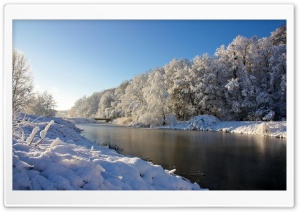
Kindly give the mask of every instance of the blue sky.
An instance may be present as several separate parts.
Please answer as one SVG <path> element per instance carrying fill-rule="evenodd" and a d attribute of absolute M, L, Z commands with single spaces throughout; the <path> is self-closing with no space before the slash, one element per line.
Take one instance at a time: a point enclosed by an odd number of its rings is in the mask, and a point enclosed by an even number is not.
<path fill-rule="evenodd" d="M 229 21 L 224 20 L 200 21 L 171 20 L 167 21 L 137 20 L 93 20 L 14 20 L 13 25 L 13 47 L 25 53 L 32 66 L 34 81 L 37 90 L 41 92 L 47 90 L 52 94 L 57 102 L 57 110 L 64 110 L 69 109 L 74 105 L 75 101 L 85 95 L 89 96 L 94 92 L 116 87 L 122 82 L 156 67 L 162 67 L 174 58 L 185 58 L 192 59 L 197 55 L 207 53 L 212 56 L 217 48 L 223 44 L 226 46 L 238 35 L 249 37 L 255 36 L 266 37 L 279 26 L 285 24 L 285 20 L 264 20 L 251 20 Z"/>

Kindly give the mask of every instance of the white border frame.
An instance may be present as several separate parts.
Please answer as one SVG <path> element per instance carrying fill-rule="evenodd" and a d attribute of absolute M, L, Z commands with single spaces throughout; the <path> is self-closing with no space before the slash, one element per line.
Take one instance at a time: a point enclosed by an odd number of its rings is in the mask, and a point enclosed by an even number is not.
<path fill-rule="evenodd" d="M 194 3 L 188 4 L 107 4 L 7 4 L 4 8 L 4 89 L 5 96 L 4 101 L 5 118 L 4 139 L 4 206 L 9 207 L 292 207 L 294 203 L 294 6 L 290 4 L 198 4 Z M 287 190 L 283 191 L 16 191 L 12 190 L 12 141 L 12 127 L 11 86 L 12 78 L 11 74 L 12 54 L 12 21 L 17 19 L 23 20 L 27 19 L 36 20 L 44 19 L 61 20 L 75 20 L 102 19 L 119 20 L 123 19 L 130 20 L 139 20 L 150 19 L 155 20 L 188 19 L 195 20 L 199 19 L 216 20 L 242 20 L 263 20 L 282 19 L 287 20 L 287 113 Z"/>

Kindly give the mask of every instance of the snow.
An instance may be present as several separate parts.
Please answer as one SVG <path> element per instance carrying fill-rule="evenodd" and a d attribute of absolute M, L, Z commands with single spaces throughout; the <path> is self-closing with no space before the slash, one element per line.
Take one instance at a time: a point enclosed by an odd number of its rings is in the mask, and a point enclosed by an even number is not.
<path fill-rule="evenodd" d="M 193 130 L 205 130 L 215 124 L 220 122 L 216 117 L 209 115 L 202 115 L 194 117 L 188 122 L 190 123 L 186 128 L 186 129 Z"/>
<path fill-rule="evenodd" d="M 264 121 L 269 121 L 273 119 L 275 115 L 275 112 L 274 111 L 270 111 L 267 115 L 262 118 Z"/>
<path fill-rule="evenodd" d="M 175 170 L 164 170 L 160 165 L 156 165 L 136 157 L 128 157 L 120 154 L 104 146 L 100 146 L 89 140 L 79 134 L 80 130 L 72 123 L 59 118 L 49 118 L 24 115 L 13 132 L 13 189 L 16 190 L 203 190 L 197 183 L 192 183 L 181 177 L 175 174 Z M 23 137 L 32 139 L 31 145 L 24 140 Z M 44 129 L 41 138 L 37 132 L 40 129 Z"/>
<path fill-rule="evenodd" d="M 226 121 L 220 122 L 216 117 L 208 115 L 201 115 L 192 118 L 188 121 L 179 122 L 172 125 L 158 126 L 154 128 L 164 129 L 185 130 L 191 130 L 214 131 L 218 131 L 230 133 L 234 133 L 254 135 L 265 136 L 270 136 L 280 138 L 286 138 L 286 121 L 271 121 L 267 122 L 259 121 Z"/>
<path fill-rule="evenodd" d="M 85 124 L 94 123 L 98 123 L 95 119 L 89 118 L 64 118 L 64 120 L 66 120 L 74 124 Z"/>
<path fill-rule="evenodd" d="M 124 156 L 105 146 L 99 146 L 95 143 L 87 139 L 79 134 L 80 130 L 72 122 L 57 118 L 49 118 L 24 115 L 24 117 L 18 121 L 18 125 L 13 132 L 13 189 L 16 190 L 203 190 L 198 184 L 189 182 L 188 180 L 175 174 L 176 169 L 170 170 L 164 170 L 160 165 L 156 165 L 136 157 Z M 163 126 L 157 126 L 154 128 L 169 129 L 192 130 L 205 130 L 238 133 L 286 138 L 286 121 L 274 122 L 252 122 L 230 121 L 222 122 L 213 116 L 207 115 L 199 115 L 185 122 L 176 122 L 176 124 Z M 41 128 L 43 130 L 38 133 Z"/>
<path fill-rule="evenodd" d="M 119 118 L 115 119 L 111 122 L 114 124 L 126 126 L 130 126 L 133 120 L 131 119 L 133 118 L 124 117 Z"/>
<path fill-rule="evenodd" d="M 32 141 L 36 134 L 40 129 L 39 127 L 35 127 L 32 131 L 31 133 L 28 137 L 26 141 L 26 143 L 30 145 Z M 22 135 L 22 139 L 23 141 L 23 137 Z"/>
<path fill-rule="evenodd" d="M 237 87 L 239 87 L 238 79 L 233 79 L 232 77 L 232 79 L 228 81 L 228 82 L 225 86 L 225 88 L 229 89 L 228 90 L 228 91 L 232 91 Z"/>

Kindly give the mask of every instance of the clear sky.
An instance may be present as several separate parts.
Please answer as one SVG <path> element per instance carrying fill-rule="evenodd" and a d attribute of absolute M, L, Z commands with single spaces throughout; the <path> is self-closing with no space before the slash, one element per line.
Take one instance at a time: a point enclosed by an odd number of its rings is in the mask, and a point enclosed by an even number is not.
<path fill-rule="evenodd" d="M 85 95 L 89 96 L 94 92 L 116 87 L 124 81 L 132 78 L 136 75 L 143 73 L 156 67 L 162 67 L 174 58 L 185 58 L 192 59 L 197 55 L 208 54 L 213 56 L 216 49 L 223 44 L 227 46 L 238 35 L 249 37 L 255 36 L 262 37 L 270 36 L 270 33 L 280 26 L 287 23 L 283 20 L 251 20 L 232 21 L 220 20 L 205 21 L 203 20 L 195 21 L 171 20 L 167 21 L 137 20 L 93 20 L 52 20 L 14 20 L 13 25 L 13 47 L 25 53 L 32 66 L 35 88 L 39 92 L 48 91 L 53 95 L 57 103 L 57 110 L 66 110 L 71 108 L 78 99 Z"/>

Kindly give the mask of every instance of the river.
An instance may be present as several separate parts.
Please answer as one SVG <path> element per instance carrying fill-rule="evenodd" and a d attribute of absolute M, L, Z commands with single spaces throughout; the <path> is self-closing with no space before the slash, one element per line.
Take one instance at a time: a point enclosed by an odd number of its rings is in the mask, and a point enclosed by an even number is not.
<path fill-rule="evenodd" d="M 175 173 L 184 177 L 193 182 L 197 182 L 202 187 L 211 190 L 286 190 L 286 140 L 277 138 L 227 133 L 217 132 L 211 132 L 174 130 L 142 129 L 132 128 L 102 123 L 104 124 L 78 124 L 77 126 L 84 130 L 81 134 L 99 144 L 109 144 L 116 145 L 124 150 L 121 153 L 125 155 L 136 156 L 150 161 L 154 164 L 158 164 L 167 169 L 176 169 Z"/>

